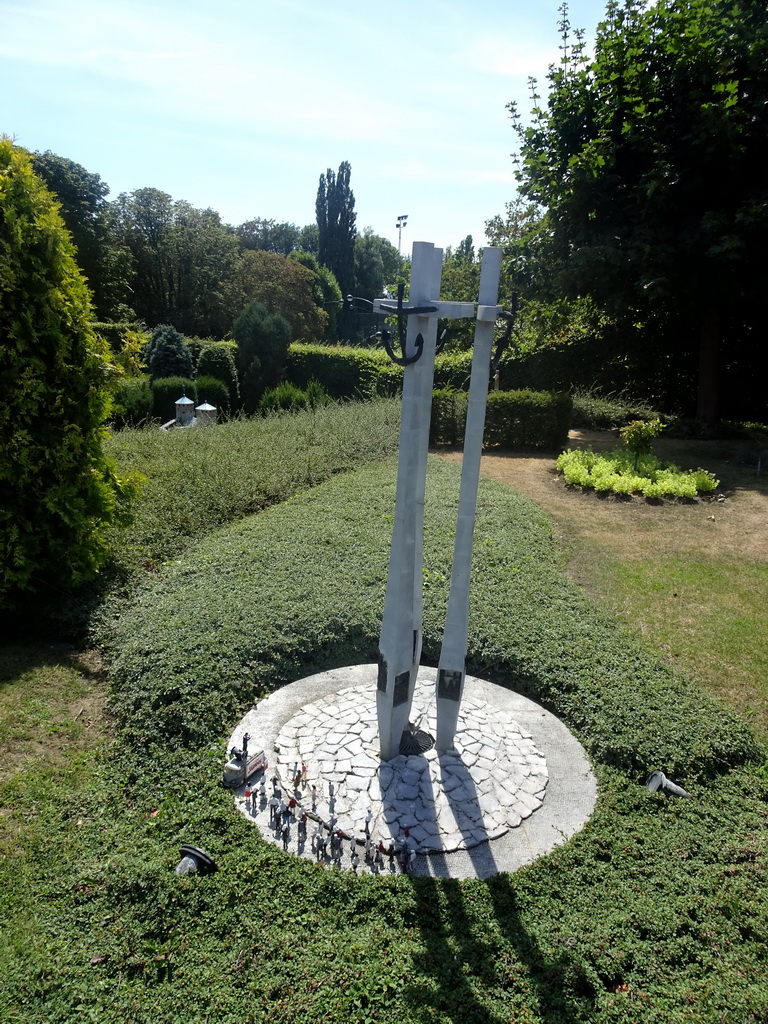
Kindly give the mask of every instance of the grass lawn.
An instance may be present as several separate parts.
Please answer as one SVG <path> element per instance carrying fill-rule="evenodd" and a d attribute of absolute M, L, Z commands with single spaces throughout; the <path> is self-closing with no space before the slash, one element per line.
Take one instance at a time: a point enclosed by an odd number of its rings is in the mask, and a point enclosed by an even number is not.
<path fill-rule="evenodd" d="M 540 508 L 500 484 L 483 482 L 479 507 L 469 669 L 546 701 L 575 731 L 592 757 L 601 790 L 594 815 L 580 835 L 520 872 L 477 883 L 335 875 L 262 842 L 218 784 L 227 730 L 257 694 L 319 669 L 375 656 L 394 499 L 394 463 L 386 458 L 341 476 L 325 470 L 323 434 L 315 420 L 313 475 L 327 481 L 307 490 L 296 473 L 289 499 L 243 521 L 225 509 L 214 532 L 153 522 L 149 497 L 140 517 L 149 524 L 145 542 L 138 527 L 123 551 L 123 593 L 108 600 L 96 629 L 110 672 L 110 720 L 101 710 L 104 688 L 96 661 L 41 647 L 4 649 L 0 691 L 3 720 L 0 837 L 0 1020 L 11 1021 L 297 1022 L 341 1021 L 434 1022 L 744 1022 L 766 1020 L 768 774 L 763 753 L 747 727 L 696 682 L 632 637 L 563 573 L 556 526 Z M 425 660 L 436 658 L 447 591 L 458 483 L 457 468 L 431 460 L 425 545 Z M 214 877 L 178 879 L 172 871 L 184 840 L 204 845 L 221 865 Z M 653 766 L 677 773 L 694 799 L 674 802 L 647 793 L 642 782 Z M 155 478 L 183 482 L 175 449 L 166 449 Z M 155 441 L 126 434 L 119 439 L 127 463 L 146 445 Z M 389 454 L 389 440 L 369 447 L 360 462 Z M 149 569 L 137 584 L 142 546 Z M 51 770 L 42 751 L 57 749 Z"/>

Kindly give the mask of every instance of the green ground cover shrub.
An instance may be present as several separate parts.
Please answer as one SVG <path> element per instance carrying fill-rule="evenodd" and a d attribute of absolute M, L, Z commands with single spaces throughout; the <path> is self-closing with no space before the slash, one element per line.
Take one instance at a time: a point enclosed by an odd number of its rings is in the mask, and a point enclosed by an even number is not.
<path fill-rule="evenodd" d="M 262 514 L 211 535 L 157 573 L 151 590 L 135 596 L 102 637 L 120 666 L 113 701 L 126 731 L 99 758 L 83 753 L 54 772 L 41 772 L 38 758 L 0 783 L 0 878 L 0 1018 L 34 1024 L 70 1021 L 243 1024 L 346 1024 L 351 1018 L 395 1024 L 607 1024 L 740 1023 L 765 1019 L 768 918 L 765 882 L 768 775 L 748 729 L 597 613 L 580 590 L 560 576 L 550 523 L 539 508 L 497 484 L 482 483 L 472 595 L 471 670 L 544 697 L 578 730 L 592 752 L 599 781 L 599 802 L 587 826 L 567 843 L 520 871 L 481 882 L 335 874 L 265 843 L 219 784 L 228 731 L 256 693 L 306 670 L 370 657 L 378 634 L 394 502 L 395 465 L 386 463 L 332 480 Z M 426 650 L 434 660 L 445 606 L 459 470 L 434 460 L 428 486 Z M 221 458 L 224 449 L 169 449 L 138 447 L 151 435 L 135 431 L 129 464 L 143 456 L 150 494 L 158 480 L 181 487 L 181 461 L 197 479 L 197 460 Z M 173 873 L 182 841 L 201 844 L 218 860 L 217 875 L 180 879 Z M 646 792 L 642 782 L 647 764 L 680 774 L 694 799 L 674 802 Z M 244 460 L 255 435 L 227 436 L 228 447 L 241 440 Z M 152 545 L 154 524 L 147 513 L 140 542 Z M 141 706 L 142 694 L 160 710 L 159 720 Z"/>
<path fill-rule="evenodd" d="M 128 529 L 114 532 L 110 538 L 115 566 L 122 574 L 153 568 L 183 551 L 190 544 L 220 526 L 259 511 L 333 475 L 391 454 L 398 449 L 400 402 L 381 398 L 373 402 L 323 406 L 288 417 L 238 418 L 216 425 L 215 429 L 160 432 L 155 426 L 120 431 L 107 440 L 107 450 L 121 465 L 143 473 L 148 479 L 135 504 L 135 519 Z"/>
<path fill-rule="evenodd" d="M 220 735 L 248 702 L 288 681 L 330 666 L 375 660 L 391 529 L 395 474 L 389 462 L 338 479 L 210 537 L 168 566 L 132 610 L 122 613 L 110 637 L 115 684 L 114 707 L 125 727 L 143 743 L 161 746 L 200 745 Z M 756 754 L 748 729 L 723 707 L 634 645 L 610 620 L 595 611 L 581 592 L 560 574 L 549 522 L 539 508 L 500 485 L 482 481 L 473 578 L 470 668 L 547 702 L 576 730 L 595 760 L 621 768 L 637 781 L 659 763 L 689 779 L 703 778 L 743 763 Z M 431 460 L 424 559 L 430 580 L 425 611 L 424 659 L 437 661 L 450 572 L 459 467 Z"/>
<path fill-rule="evenodd" d="M 557 467 L 569 485 L 604 492 L 612 492 L 620 495 L 641 494 L 647 498 L 675 497 L 692 499 L 701 493 L 706 493 L 715 489 L 719 482 L 711 473 L 702 469 L 683 471 L 673 464 L 663 465 L 659 459 L 651 454 L 637 456 L 627 450 L 616 450 L 610 453 L 598 454 L 590 449 L 570 450 L 561 453 L 557 461 Z"/>

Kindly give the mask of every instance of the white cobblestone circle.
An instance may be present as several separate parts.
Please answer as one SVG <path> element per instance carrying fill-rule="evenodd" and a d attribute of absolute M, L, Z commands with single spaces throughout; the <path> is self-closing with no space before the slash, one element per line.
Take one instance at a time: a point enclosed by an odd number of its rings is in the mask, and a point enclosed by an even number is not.
<path fill-rule="evenodd" d="M 372 815 L 368 828 L 375 841 L 396 842 L 408 833 L 418 853 L 450 852 L 473 847 L 502 835 L 538 810 L 545 797 L 548 775 L 545 757 L 535 746 L 531 737 L 510 715 L 469 696 L 463 700 L 454 751 L 440 756 L 433 748 L 418 756 L 400 756 L 382 763 L 378 754 L 375 694 L 368 685 L 347 687 L 323 699 L 308 703 L 283 724 L 276 741 L 273 765 L 285 791 L 291 791 L 295 772 L 306 764 L 308 783 L 302 793 L 306 805 L 312 782 L 318 787 L 317 812 L 327 821 L 333 814 L 344 833 L 363 836 L 368 812 Z M 414 697 L 411 720 L 434 736 L 436 730 L 434 684 L 419 679 Z"/>

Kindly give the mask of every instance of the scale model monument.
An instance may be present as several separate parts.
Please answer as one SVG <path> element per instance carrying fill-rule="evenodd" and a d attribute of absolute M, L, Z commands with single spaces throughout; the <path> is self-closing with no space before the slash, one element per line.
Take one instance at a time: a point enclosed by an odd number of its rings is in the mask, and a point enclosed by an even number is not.
<path fill-rule="evenodd" d="M 392 871 L 396 852 L 404 870 L 458 877 L 483 877 L 520 866 L 558 844 L 583 825 L 594 802 L 595 784 L 582 749 L 561 723 L 525 697 L 464 674 L 468 635 L 470 570 L 494 326 L 505 313 L 497 304 L 502 250 L 484 249 L 477 304 L 439 301 L 443 252 L 427 242 L 414 244 L 409 302 L 378 299 L 373 310 L 397 318 L 398 355 L 389 330 L 382 331 L 382 341 L 390 357 L 404 367 L 403 393 L 395 513 L 377 668 L 369 664 L 327 670 L 279 689 L 247 713 L 231 736 L 233 760 L 224 770 L 237 804 L 269 839 L 327 866 L 379 874 Z M 424 505 L 438 318 L 474 318 L 474 347 L 449 599 L 438 669 L 419 667 L 421 653 Z M 247 740 L 257 736 L 254 758 L 270 761 L 257 787 L 248 788 Z M 548 760 L 536 744 L 542 741 L 550 747 L 560 798 L 544 803 L 549 783 Z M 491 842 L 519 828 L 521 838 L 491 849 Z M 444 855 L 462 850 L 470 856 L 449 861 Z"/>
<path fill-rule="evenodd" d="M 420 659 L 422 638 L 422 562 L 425 485 L 438 318 L 477 318 L 450 593 L 437 681 L 437 750 L 444 753 L 453 747 L 463 689 L 468 627 L 470 567 L 494 326 L 502 311 L 497 302 L 502 250 L 486 247 L 483 256 L 478 304 L 438 301 L 443 252 L 429 243 L 417 242 L 413 248 L 409 307 L 377 299 L 374 310 L 408 317 L 408 327 L 400 363 L 404 366 L 403 395 L 395 515 L 385 603 L 380 640 L 377 709 L 381 758 L 387 761 L 397 756 L 408 725 Z"/>

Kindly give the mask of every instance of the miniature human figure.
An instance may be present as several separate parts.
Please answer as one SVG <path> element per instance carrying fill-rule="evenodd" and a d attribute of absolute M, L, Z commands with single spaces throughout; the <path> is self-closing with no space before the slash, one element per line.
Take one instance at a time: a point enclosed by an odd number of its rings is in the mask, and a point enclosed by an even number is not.
<path fill-rule="evenodd" d="M 283 847 L 286 852 L 288 848 L 289 836 L 289 825 L 287 821 L 285 821 L 282 826 L 281 831 Z"/>
<path fill-rule="evenodd" d="M 281 830 L 284 816 L 280 806 L 277 806 L 275 813 L 275 823 L 274 827 L 276 832 L 278 832 Z"/>
<path fill-rule="evenodd" d="M 319 838 L 320 851 L 322 859 L 325 859 L 326 856 L 327 844 L 326 836 L 322 835 Z"/>
<path fill-rule="evenodd" d="M 330 780 L 328 790 L 330 799 L 333 800 L 335 791 L 334 783 Z"/>
<path fill-rule="evenodd" d="M 247 782 L 244 793 L 244 798 L 245 806 L 246 810 L 250 813 L 251 807 L 251 797 L 252 795 L 250 786 Z"/>
<path fill-rule="evenodd" d="M 279 781 L 277 776 L 273 775 L 271 779 L 271 781 L 273 788 L 273 793 L 277 793 L 278 783 Z"/>
<path fill-rule="evenodd" d="M 416 853 L 415 849 L 412 849 L 408 857 L 408 869 L 409 873 L 413 873 L 415 866 L 416 857 Z"/>
<path fill-rule="evenodd" d="M 409 826 L 406 825 L 403 830 L 403 834 L 405 838 L 406 842 L 410 837 L 410 830 Z"/>
<path fill-rule="evenodd" d="M 332 832 L 334 829 L 337 822 L 337 818 L 331 813 L 329 820 L 329 830 Z"/>
<path fill-rule="evenodd" d="M 375 852 L 374 859 L 374 863 L 377 870 L 380 871 L 383 869 L 384 862 L 383 851 L 383 843 L 380 843 Z"/>
<path fill-rule="evenodd" d="M 317 798 L 317 788 L 314 783 L 311 788 L 311 792 L 312 810 L 316 812 Z"/>
<path fill-rule="evenodd" d="M 274 825 L 277 812 L 279 806 L 279 802 L 276 796 L 273 794 L 268 801 L 270 817 L 269 819 L 270 825 Z"/>
<path fill-rule="evenodd" d="M 283 797 L 280 804 L 280 812 L 282 817 L 285 818 L 288 814 L 288 805 Z"/>
<path fill-rule="evenodd" d="M 301 776 L 302 788 L 306 787 L 307 783 L 307 773 L 308 771 L 306 763 L 302 763 Z"/>
<path fill-rule="evenodd" d="M 354 874 L 357 874 L 357 869 L 359 862 L 359 857 L 357 852 L 353 852 L 351 859 L 352 870 Z"/>
<path fill-rule="evenodd" d="M 373 848 L 373 844 L 370 835 L 366 836 L 365 849 L 365 861 L 370 864 L 372 862 Z"/>
<path fill-rule="evenodd" d="M 295 797 L 291 796 L 288 803 L 289 818 L 295 821 L 296 817 L 296 813 L 297 801 Z"/>
<path fill-rule="evenodd" d="M 367 838 L 370 834 L 370 829 L 373 818 L 372 812 L 370 808 L 369 808 L 365 818 L 365 833 Z"/>
<path fill-rule="evenodd" d="M 301 783 L 301 773 L 298 769 L 293 777 L 293 787 L 294 791 L 298 791 L 300 787 Z"/>
<path fill-rule="evenodd" d="M 389 870 L 392 871 L 394 870 L 394 862 L 395 850 L 394 843 L 390 842 L 387 853 L 388 853 L 389 863 Z"/>
<path fill-rule="evenodd" d="M 261 804 L 263 805 L 266 799 L 266 781 L 263 775 L 259 784 L 259 795 Z"/>
<path fill-rule="evenodd" d="M 353 834 L 350 838 L 350 854 L 353 855 L 355 854 L 357 846 L 356 838 Z"/>

